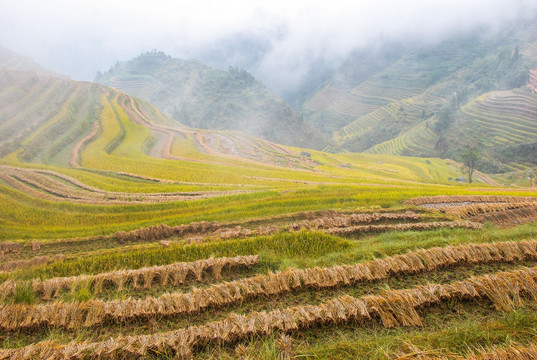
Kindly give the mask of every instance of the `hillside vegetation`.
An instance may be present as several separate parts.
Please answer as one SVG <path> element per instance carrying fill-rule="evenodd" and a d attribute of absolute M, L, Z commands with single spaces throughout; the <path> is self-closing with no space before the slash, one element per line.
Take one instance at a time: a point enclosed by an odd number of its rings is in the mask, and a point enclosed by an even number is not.
<path fill-rule="evenodd" d="M 335 149 L 382 154 L 431 157 L 436 156 L 460 160 L 461 149 L 469 145 L 479 149 L 483 156 L 478 168 L 490 172 L 504 172 L 528 164 L 536 165 L 535 157 L 530 160 L 526 149 L 535 143 L 535 124 L 532 120 L 535 95 L 525 88 L 530 69 L 537 66 L 535 22 L 529 21 L 511 25 L 494 34 L 487 34 L 487 30 L 470 34 L 460 34 L 434 45 L 397 48 L 387 54 L 372 50 L 368 56 L 360 53 L 351 56 L 343 66 L 312 94 L 304 104 L 306 117 L 310 123 L 332 133 L 337 145 Z M 361 73 L 351 70 L 365 63 Z M 377 60 L 377 66 L 367 65 Z"/>
<path fill-rule="evenodd" d="M 149 52 L 141 55 L 129 61 L 119 63 L 103 74 L 98 74 L 95 81 L 115 88 L 149 102 L 177 121 L 189 127 L 218 130 L 238 130 L 244 133 L 282 144 L 299 146 L 322 147 L 326 144 L 326 139 L 303 121 L 302 117 L 296 113 L 281 99 L 269 91 L 251 75 L 245 71 L 233 68 L 226 71 L 211 68 L 198 61 L 176 59 L 159 52 Z"/>

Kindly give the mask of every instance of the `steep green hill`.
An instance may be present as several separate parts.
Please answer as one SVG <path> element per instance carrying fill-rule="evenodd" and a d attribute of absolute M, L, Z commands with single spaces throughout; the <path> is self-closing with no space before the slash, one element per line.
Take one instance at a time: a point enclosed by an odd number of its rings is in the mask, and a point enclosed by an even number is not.
<path fill-rule="evenodd" d="M 104 74 L 98 74 L 96 81 L 140 98 L 153 104 L 179 122 L 185 125 L 196 128 L 222 130 L 238 130 L 244 133 L 287 145 L 306 146 L 320 148 L 326 145 L 326 140 L 310 126 L 281 99 L 269 91 L 251 75 L 245 71 L 231 68 L 227 72 L 211 68 L 198 61 L 174 59 L 160 52 L 149 52 L 127 62 L 118 63 Z"/>

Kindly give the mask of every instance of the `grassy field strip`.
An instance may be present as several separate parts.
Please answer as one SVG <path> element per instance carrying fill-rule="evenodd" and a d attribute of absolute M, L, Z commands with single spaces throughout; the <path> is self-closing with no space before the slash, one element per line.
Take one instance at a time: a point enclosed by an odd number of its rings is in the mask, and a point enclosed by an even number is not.
<path fill-rule="evenodd" d="M 0 175 L 3 179 L 14 187 L 21 190 L 30 192 L 36 197 L 48 200 L 78 202 L 94 204 L 102 204 L 143 203 L 173 201 L 183 201 L 218 196 L 247 193 L 251 190 L 210 191 L 196 192 L 183 192 L 175 193 L 171 192 L 157 193 L 136 193 L 108 192 L 83 184 L 76 180 L 61 174 L 50 171 L 33 171 L 26 169 L 2 166 L 0 165 L 1 170 L 3 167 L 5 173 Z"/>
<path fill-rule="evenodd" d="M 282 231 L 296 231 L 325 229 L 329 231 L 335 228 L 346 228 L 356 224 L 367 224 L 379 222 L 408 221 L 417 221 L 425 217 L 409 211 L 402 213 L 339 213 L 335 211 L 324 211 L 317 214 L 313 213 L 297 213 L 284 216 L 256 219 L 252 224 L 248 222 L 242 223 L 221 224 L 217 222 L 198 222 L 172 227 L 162 224 L 134 230 L 127 232 L 122 231 L 110 236 L 106 236 L 25 243 L 20 242 L 12 243 L 3 243 L 4 247 L 0 247 L 6 259 L 23 259 L 31 255 L 39 254 L 46 255 L 60 252 L 70 256 L 74 252 L 67 250 L 72 247 L 82 251 L 88 248 L 95 250 L 123 247 L 127 244 L 138 244 L 179 237 L 185 238 L 188 243 L 192 237 L 196 238 L 195 242 L 207 242 L 222 239 L 234 239 L 257 235 L 270 235 Z M 11 244 L 15 247 L 12 251 L 3 249 Z M 434 215 L 430 220 L 434 220 L 439 217 Z"/>
<path fill-rule="evenodd" d="M 47 304 L 31 305 L 5 305 L 0 307 L 0 327 L 6 330 L 14 330 L 22 328 L 33 328 L 46 325 L 69 328 L 89 327 L 112 321 L 123 321 L 142 317 L 167 316 L 200 312 L 211 307 L 227 305 L 264 295 L 268 297 L 304 288 L 330 288 L 348 285 L 366 281 L 377 281 L 398 274 L 413 274 L 424 271 L 432 271 L 439 268 L 459 264 L 473 264 L 493 262 L 509 262 L 527 259 L 537 259 L 537 241 L 525 241 L 521 242 L 503 242 L 491 244 L 473 244 L 454 247 L 434 248 L 395 256 L 356 265 L 345 265 L 328 268 L 293 269 L 282 272 L 271 273 L 214 285 L 201 289 L 195 289 L 189 293 L 171 293 L 156 297 L 149 297 L 139 300 L 119 300 L 107 301 L 93 300 L 77 303 L 52 302 Z M 535 269 L 531 278 L 537 278 Z"/>
<path fill-rule="evenodd" d="M 310 256 L 314 259 L 327 253 L 347 250 L 352 248 L 352 242 L 347 240 L 319 232 L 300 232 L 298 233 L 281 233 L 271 236 L 264 236 L 207 243 L 182 245 L 165 248 L 157 244 L 151 244 L 124 251 L 111 250 L 107 252 L 99 252 L 90 254 L 86 257 L 71 258 L 67 261 L 54 263 L 33 269 L 20 270 L 10 273 L 0 274 L 0 281 L 15 280 L 31 280 L 35 278 L 46 279 L 57 277 L 64 277 L 77 276 L 81 274 L 96 274 L 125 269 L 137 269 L 148 266 L 165 265 L 176 262 L 187 262 L 214 257 L 232 257 L 240 255 L 246 255 L 277 252 L 286 256 L 297 257 Z"/>
<path fill-rule="evenodd" d="M 130 230 L 150 225 L 156 222 L 174 226 L 180 224 L 204 220 L 209 221 L 234 221 L 238 219 L 254 218 L 308 210 L 333 209 L 347 209 L 372 206 L 389 207 L 397 207 L 401 201 L 423 195 L 474 193 L 471 189 L 456 187 L 441 187 L 393 186 L 389 187 L 367 186 L 322 186 L 306 189 L 299 189 L 285 193 L 269 191 L 199 200 L 191 202 L 148 204 L 143 206 L 134 204 L 117 206 L 109 205 L 93 205 L 53 202 L 37 199 L 0 184 L 1 195 L 0 208 L 0 218 L 13 224 L 5 227 L 0 235 L 5 239 L 40 239 L 84 237 L 99 235 L 109 235 L 121 230 Z M 486 193 L 495 194 L 525 195 L 529 193 L 489 189 Z M 262 199 L 262 203 L 252 201 Z"/>
<path fill-rule="evenodd" d="M 0 359 L 61 358 L 69 358 L 76 354 L 99 358 L 113 358 L 131 356 L 143 356 L 152 353 L 161 353 L 167 350 L 180 356 L 185 356 L 197 348 L 208 343 L 231 342 L 254 335 L 267 335 L 277 331 L 287 332 L 319 324 L 332 324 L 353 321 L 363 324 L 379 318 L 383 326 L 389 328 L 404 326 L 423 326 L 423 321 L 417 310 L 448 301 L 484 300 L 492 302 L 498 311 L 510 311 L 522 305 L 521 296 L 537 300 L 537 268 L 524 268 L 519 270 L 476 277 L 444 285 L 432 284 L 401 290 L 387 291 L 379 295 L 367 295 L 360 298 L 344 295 L 317 305 L 304 305 L 275 310 L 268 312 L 251 312 L 244 315 L 232 314 L 225 319 L 168 332 L 148 335 L 120 336 L 104 342 L 73 342 L 63 345 L 48 341 L 30 345 L 19 349 L 0 349 Z"/>
<path fill-rule="evenodd" d="M 155 178 L 138 174 L 123 172 L 104 171 L 93 169 L 84 168 L 78 169 L 53 168 L 54 171 L 59 173 L 64 174 L 88 185 L 106 191 L 132 193 L 146 192 L 146 193 L 191 191 L 208 190 L 231 190 L 239 188 L 248 189 L 264 187 L 259 185 L 229 185 L 218 183 L 195 182 L 177 181 Z"/>
<path fill-rule="evenodd" d="M 256 235 L 269 235 L 288 231 L 297 234 L 305 230 L 321 230 L 327 232 L 336 228 L 345 228 L 358 224 L 385 223 L 392 223 L 396 221 L 435 221 L 443 219 L 443 215 L 436 213 L 419 215 L 409 211 L 398 213 L 387 212 L 383 213 L 372 212 L 366 213 L 360 213 L 328 211 L 323 211 L 318 213 L 312 212 L 296 213 L 283 216 L 261 218 L 251 221 L 222 224 L 217 222 L 197 222 L 170 227 L 164 224 L 155 225 L 127 232 L 119 231 L 115 235 L 48 241 L 12 243 L 18 247 L 15 253 L 5 255 L 5 259 L 24 259 L 30 256 L 55 254 L 59 252 L 68 256 L 97 251 L 101 253 L 122 247 L 139 247 L 151 242 L 155 247 L 162 246 L 164 239 L 182 240 L 187 243 L 203 243 L 234 239 L 245 238 Z M 381 227 L 373 230 L 390 230 L 390 227 Z M 155 242 L 161 240 L 160 244 Z"/>
<path fill-rule="evenodd" d="M 177 286 L 183 283 L 189 275 L 194 275 L 197 281 L 202 282 L 203 274 L 211 269 L 214 279 L 220 279 L 223 270 L 230 271 L 238 267 L 252 267 L 258 263 L 258 255 L 212 258 L 189 262 L 173 263 L 173 264 L 149 267 L 133 270 L 122 270 L 94 275 L 84 275 L 43 280 L 35 279 L 30 284 L 10 280 L 0 284 L 0 296 L 5 300 L 14 295 L 18 288 L 30 287 L 35 294 L 45 301 L 59 296 L 62 291 L 66 290 L 75 291 L 77 287 L 84 287 L 90 289 L 95 294 L 101 293 L 104 288 L 112 288 L 117 292 L 123 291 L 126 284 L 131 284 L 133 289 L 150 289 L 156 282 L 162 286 L 170 285 Z"/>
<path fill-rule="evenodd" d="M 313 229 L 336 235 L 344 235 L 375 232 L 392 231 L 428 230 L 442 228 L 460 228 L 477 229 L 481 228 L 483 224 L 464 221 L 436 221 L 413 223 L 365 225 L 352 226 L 358 224 L 385 221 L 412 221 L 419 220 L 422 216 L 408 211 L 402 214 L 394 213 L 350 214 L 351 215 L 340 214 L 333 216 L 326 216 L 312 220 L 304 220 L 297 223 L 293 223 L 287 227 L 277 226 L 260 226 L 256 229 L 243 229 L 240 225 L 232 228 L 218 223 L 193 223 L 193 225 L 199 224 L 200 230 L 189 230 L 187 225 L 172 227 L 162 224 L 130 231 L 131 232 L 119 232 L 114 235 L 121 242 L 136 242 L 155 241 L 173 237 L 189 235 L 206 236 L 207 240 L 200 239 L 199 241 L 209 241 L 215 236 L 220 239 L 228 239 L 259 235 L 272 235 L 278 232 L 287 230 L 293 232 Z"/>
<path fill-rule="evenodd" d="M 344 213 L 333 211 L 322 211 L 318 216 L 313 212 L 305 212 L 252 220 L 260 224 L 255 230 L 246 229 L 242 229 L 241 225 L 231 224 L 221 224 L 217 222 L 203 222 L 193 223 L 172 227 L 162 224 L 134 230 L 127 232 L 119 232 L 114 235 L 120 242 L 147 241 L 155 241 L 172 237 L 189 235 L 212 236 L 221 236 L 228 231 L 237 234 L 233 237 L 257 235 L 265 235 L 284 230 L 295 231 L 329 229 L 340 227 L 349 227 L 355 224 L 360 224 L 385 221 L 415 221 L 421 219 L 422 216 L 410 211 L 402 213 L 394 213 L 390 212 L 382 213 Z M 307 219 L 295 222 L 288 226 L 271 225 L 267 226 L 263 223 L 269 222 L 298 220 L 297 219 L 305 217 Z M 243 233 L 239 230 L 244 230 L 248 233 Z"/>

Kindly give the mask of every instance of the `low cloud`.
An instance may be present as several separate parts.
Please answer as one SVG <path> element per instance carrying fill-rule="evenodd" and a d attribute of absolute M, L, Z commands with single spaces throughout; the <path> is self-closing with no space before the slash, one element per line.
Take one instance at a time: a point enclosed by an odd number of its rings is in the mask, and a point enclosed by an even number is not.
<path fill-rule="evenodd" d="M 91 1 L 52 0 L 48 1 L 5 0 L 0 7 L 0 45 L 35 59 L 38 63 L 78 80 L 93 80 L 96 72 L 106 70 L 117 61 L 127 60 L 145 51 L 156 49 L 180 58 L 198 58 L 220 67 L 235 66 L 245 67 L 272 88 L 282 93 L 296 85 L 316 62 L 336 64 L 354 49 L 386 39 L 398 41 L 436 41 L 451 33 L 467 30 L 479 26 L 499 27 L 507 21 L 536 13 L 537 5 L 534 0 L 368 0 L 350 2 L 344 0 L 322 1 L 291 1 L 274 0 L 269 3 L 243 0 L 226 2 L 211 0 L 185 1 L 161 0 L 150 2 L 138 0 L 101 2 Z"/>

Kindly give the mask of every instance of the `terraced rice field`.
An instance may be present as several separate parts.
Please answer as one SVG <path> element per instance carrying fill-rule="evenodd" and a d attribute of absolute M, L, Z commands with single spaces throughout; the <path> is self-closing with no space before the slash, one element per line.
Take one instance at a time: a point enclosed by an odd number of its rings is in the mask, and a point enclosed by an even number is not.
<path fill-rule="evenodd" d="M 376 97 L 380 103 L 385 102 L 385 104 L 402 100 L 414 97 L 421 93 L 424 89 L 419 78 L 413 76 L 405 75 L 404 72 L 395 68 L 390 70 L 389 77 L 374 78 L 360 85 L 352 90 L 352 94 L 363 95 L 369 97 Z"/>
<path fill-rule="evenodd" d="M 434 146 L 438 138 L 438 137 L 434 131 L 426 125 L 423 121 L 398 137 L 376 145 L 366 150 L 367 153 L 375 153 L 391 155 L 423 154 L 432 153 L 434 152 Z"/>
<path fill-rule="evenodd" d="M 338 88 L 327 85 L 306 103 L 306 107 L 311 110 L 316 111 L 325 111 L 329 109 L 332 105 L 343 97 L 348 92 L 344 89 Z"/>
<path fill-rule="evenodd" d="M 208 198 L 210 197 L 246 193 L 243 191 L 226 191 L 228 192 L 217 191 L 168 193 L 140 193 L 110 192 L 95 188 L 84 184 L 72 178 L 53 171 L 27 169 L 4 166 L 0 166 L 0 178 L 10 185 L 18 190 L 37 198 L 56 201 L 65 201 L 95 204 L 155 203 Z"/>
<path fill-rule="evenodd" d="M 529 92 L 522 90 L 498 92 L 486 94 L 478 100 L 470 103 L 461 109 L 461 117 L 471 126 L 478 126 L 481 130 L 482 138 L 486 145 L 499 145 L 512 144 L 530 141 L 537 136 L 537 124 L 535 120 L 537 113 L 537 97 Z"/>
<path fill-rule="evenodd" d="M 394 359 L 425 355 L 482 358 L 494 354 L 534 351 L 533 330 L 537 325 L 537 292 L 536 193 L 531 189 L 497 188 L 485 176 L 479 185 L 465 186 L 447 181 L 463 174 L 459 164 L 441 159 L 406 158 L 379 154 L 328 153 L 284 146 L 232 132 L 191 129 L 177 123 L 147 103 L 108 87 L 25 75 L 0 73 L 0 146 L 0 359 L 259 359 L 323 358 L 328 359 Z M 428 108 L 417 94 L 420 79 L 407 79 L 393 71 L 393 90 L 363 93 L 326 87 L 324 95 L 310 102 L 313 109 L 327 109 L 358 117 L 344 136 L 350 138 L 389 116 L 396 120 L 415 119 Z M 404 143 L 390 152 L 403 152 L 432 137 L 424 124 L 405 132 Z"/>
<path fill-rule="evenodd" d="M 163 87 L 159 82 L 159 81 L 151 77 L 144 77 L 141 76 L 132 78 L 125 79 L 117 78 L 110 79 L 109 86 L 136 97 L 142 99 L 148 100 Z"/>
<path fill-rule="evenodd" d="M 444 356 L 480 357 L 492 352 L 532 351 L 531 335 L 525 333 L 511 334 L 512 340 L 499 340 L 511 330 L 506 326 L 517 313 L 529 326 L 537 321 L 532 311 L 537 293 L 537 243 L 533 238 L 535 225 L 515 230 L 456 229 L 449 226 L 444 230 L 424 229 L 419 232 L 402 230 L 374 236 L 374 230 L 345 232 L 345 238 L 325 234 L 332 229 L 351 229 L 360 226 L 391 226 L 428 223 L 432 225 L 446 215 L 423 210 L 400 212 L 363 213 L 309 212 L 254 220 L 243 227 L 258 225 L 258 230 L 230 238 L 216 236 L 214 230 L 233 229 L 233 224 L 187 225 L 199 238 L 188 245 L 181 236 L 171 234 L 169 242 L 132 247 L 126 234 L 115 234 L 120 251 L 76 253 L 77 243 L 65 244 L 66 256 L 54 262 L 36 267 L 21 267 L 0 274 L 1 303 L 0 308 L 0 359 L 66 358 L 123 359 L 136 358 L 292 358 L 297 357 L 382 359 L 409 356 L 416 351 Z M 469 203 L 510 203 L 506 197 L 439 197 L 412 200 L 420 204 Z M 23 243 L 12 245 L 6 255 L 23 253 L 26 259 L 43 249 Z M 472 321 L 478 319 L 492 324 L 485 342 L 470 335 L 476 332 Z M 467 338 L 465 348 L 456 343 L 461 337 Z M 271 235 L 260 236 L 259 231 L 269 231 Z M 533 199 L 519 199 L 523 205 Z M 86 239 L 98 245 L 100 239 Z"/>
<path fill-rule="evenodd" d="M 377 137 L 374 131 L 380 127 L 390 128 L 395 123 L 407 124 L 400 129 L 400 134 L 386 141 L 381 142 L 368 148 L 359 145 L 360 149 L 370 153 L 400 155 L 404 154 L 423 155 L 434 153 L 434 145 L 437 139 L 437 134 L 427 126 L 425 114 L 433 114 L 436 107 L 445 102 L 445 98 L 432 95 L 432 91 L 426 90 L 423 81 L 420 77 L 408 77 L 402 73 L 398 74 L 394 69 L 380 79 L 375 77 L 362 83 L 347 94 L 328 86 L 315 95 L 306 106 L 310 109 L 318 112 L 333 111 L 350 119 L 345 126 L 335 132 L 334 139 L 342 146 L 364 143 L 369 144 L 368 137 L 372 136 Z"/>
<path fill-rule="evenodd" d="M 392 104 L 392 105 L 381 108 L 357 119 L 348 125 L 344 127 L 340 133 L 340 138 L 343 140 L 361 135 L 372 129 L 374 127 L 381 121 L 384 119 L 392 117 L 397 113 L 397 106 Z"/>

